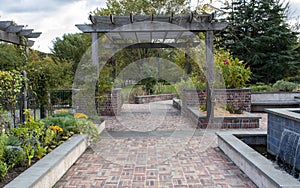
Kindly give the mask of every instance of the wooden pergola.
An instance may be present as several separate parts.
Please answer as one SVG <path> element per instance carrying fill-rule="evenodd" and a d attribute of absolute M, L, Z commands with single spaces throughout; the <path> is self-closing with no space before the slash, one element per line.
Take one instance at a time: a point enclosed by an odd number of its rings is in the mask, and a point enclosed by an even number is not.
<path fill-rule="evenodd" d="M 202 14 L 202 15 L 191 13 L 190 14 L 178 15 L 170 14 L 172 15 L 135 15 L 131 14 L 128 16 L 116 16 L 112 15 L 108 16 L 89 16 L 91 24 L 79 24 L 75 26 L 84 33 L 91 33 L 92 37 L 92 62 L 94 65 L 98 64 L 99 59 L 98 54 L 98 33 L 104 33 L 111 43 L 106 48 L 185 48 L 189 46 L 196 46 L 200 44 L 195 41 L 196 35 L 200 32 L 205 32 L 206 58 L 206 62 L 207 70 L 206 74 L 207 80 L 207 117 L 210 118 L 214 116 L 213 109 L 214 105 L 212 101 L 213 97 L 212 89 L 214 77 L 214 66 L 213 43 L 213 36 L 215 31 L 220 31 L 227 27 L 228 23 L 216 22 L 213 14 Z"/>
<path fill-rule="evenodd" d="M 28 39 L 31 38 L 38 38 L 41 34 L 41 32 L 32 32 L 35 30 L 31 29 L 27 29 L 24 25 L 16 25 L 12 22 L 14 21 L 0 21 L 0 41 L 2 41 L 14 44 L 26 46 L 30 47 L 33 46 L 34 42 L 34 41 Z M 27 41 L 23 41 L 22 38 L 23 37 L 28 40 Z"/>

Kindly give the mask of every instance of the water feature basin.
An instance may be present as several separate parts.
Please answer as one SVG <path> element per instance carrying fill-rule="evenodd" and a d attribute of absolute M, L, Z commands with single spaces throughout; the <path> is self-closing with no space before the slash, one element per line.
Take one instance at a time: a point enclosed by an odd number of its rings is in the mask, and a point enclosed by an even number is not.
<path fill-rule="evenodd" d="M 267 151 L 273 155 L 277 156 L 277 160 L 281 160 L 286 163 L 299 170 L 300 170 L 300 116 L 299 111 L 300 113 L 300 108 L 285 108 L 281 109 L 265 109 L 268 114 L 268 119 L 267 142 Z"/>
<path fill-rule="evenodd" d="M 256 151 L 250 147 L 244 142 L 238 138 L 245 137 L 254 137 L 257 143 L 264 142 L 261 138 L 267 136 L 267 132 L 263 131 L 252 131 L 237 130 L 233 131 L 223 131 L 216 133 L 218 137 L 218 143 L 220 148 L 240 169 L 259 187 L 264 187 L 268 188 L 277 187 L 300 187 L 300 182 L 284 171 L 276 167 L 273 162 L 264 157 Z"/>

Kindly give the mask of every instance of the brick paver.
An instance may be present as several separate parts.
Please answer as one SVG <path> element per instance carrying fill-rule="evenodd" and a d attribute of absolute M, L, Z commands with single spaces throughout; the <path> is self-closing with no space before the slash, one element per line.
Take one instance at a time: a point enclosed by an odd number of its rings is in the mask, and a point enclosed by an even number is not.
<path fill-rule="evenodd" d="M 194 125 L 180 115 L 180 112 L 173 108 L 169 102 L 165 103 L 130 105 L 124 105 L 123 113 L 116 118 L 107 118 L 106 123 L 107 131 L 103 132 L 101 141 L 92 145 L 69 170 L 54 187 L 80 187 L 131 188 L 140 188 L 147 187 L 151 188 L 164 187 L 188 188 L 201 187 L 248 187 L 256 187 L 244 173 L 231 161 L 227 157 L 217 146 L 215 132 L 219 130 L 203 130 L 195 129 Z M 266 129 L 265 114 L 258 114 L 264 116 L 262 129 Z"/>

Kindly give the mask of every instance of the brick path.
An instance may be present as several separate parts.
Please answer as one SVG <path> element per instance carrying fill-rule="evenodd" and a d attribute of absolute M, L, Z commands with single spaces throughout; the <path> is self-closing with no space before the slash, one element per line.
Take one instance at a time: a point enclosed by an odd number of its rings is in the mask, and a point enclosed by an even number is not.
<path fill-rule="evenodd" d="M 65 188 L 77 187 L 138 188 L 147 187 L 151 188 L 162 187 L 190 188 L 199 187 L 256 187 L 244 173 L 239 170 L 224 154 L 217 146 L 215 132 L 219 130 L 196 130 L 192 123 L 180 116 L 180 112 L 173 108 L 169 102 L 138 105 L 124 105 L 123 113 L 116 118 L 107 118 L 106 123 L 107 131 L 103 132 L 101 141 L 92 145 L 69 170 L 56 185 L 55 187 L 67 187 Z M 263 116 L 262 123 L 262 129 L 266 129 L 266 116 L 263 114 L 259 114 Z"/>

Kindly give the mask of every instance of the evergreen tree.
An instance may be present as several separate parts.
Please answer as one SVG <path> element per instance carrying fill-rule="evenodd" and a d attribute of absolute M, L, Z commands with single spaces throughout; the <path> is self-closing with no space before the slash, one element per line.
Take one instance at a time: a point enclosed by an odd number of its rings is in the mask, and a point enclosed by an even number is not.
<path fill-rule="evenodd" d="M 233 54 L 233 55 L 246 62 L 251 66 L 252 76 L 252 82 L 258 82 L 271 83 L 275 81 L 295 74 L 299 68 L 299 59 L 297 59 L 298 55 L 295 50 L 297 42 L 297 34 L 290 29 L 286 21 L 285 10 L 286 12 L 288 6 L 283 4 L 280 0 L 232 0 L 230 7 L 230 12 L 225 20 L 229 23 L 229 27 L 224 31 L 220 33 L 221 40 L 219 42 L 219 46 L 229 48 Z"/>

